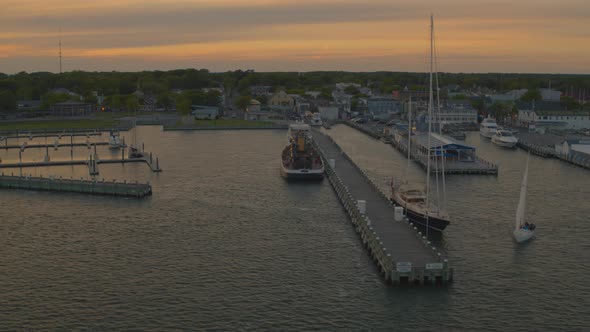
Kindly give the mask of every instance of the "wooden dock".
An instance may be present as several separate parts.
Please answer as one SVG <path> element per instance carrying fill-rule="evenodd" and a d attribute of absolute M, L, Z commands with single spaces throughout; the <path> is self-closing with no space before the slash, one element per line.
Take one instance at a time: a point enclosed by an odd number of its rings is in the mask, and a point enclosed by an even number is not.
<path fill-rule="evenodd" d="M 472 161 L 455 161 L 445 160 L 444 167 L 444 174 L 473 174 L 494 175 L 498 175 L 498 165 L 489 162 L 478 157 Z M 412 149 L 411 154 L 411 158 L 425 170 L 426 170 L 428 160 L 426 155 L 419 154 L 416 150 Z M 407 139 L 403 139 L 399 141 L 392 139 L 389 143 L 407 157 L 408 150 L 407 143 Z M 437 163 L 431 163 L 431 172 L 440 174 L 443 170 L 441 166 L 439 169 Z"/>
<path fill-rule="evenodd" d="M 326 175 L 348 214 L 357 232 L 386 280 L 396 285 L 401 284 L 447 284 L 452 281 L 453 269 L 449 267 L 449 262 L 407 218 L 395 221 L 394 214 L 394 206 L 384 193 L 378 189 L 366 175 L 330 137 L 318 132 L 313 132 L 314 141 L 323 158 L 326 168 Z M 366 202 L 366 210 L 364 215 L 357 205 L 359 199 Z"/>
<path fill-rule="evenodd" d="M 7 176 L 3 174 L 0 177 L 0 188 L 7 189 L 33 190 L 40 191 L 65 192 L 91 194 L 141 198 L 152 194 L 152 188 L 150 184 L 136 183 L 83 180 L 56 178 L 33 177 L 23 176 Z"/>
<path fill-rule="evenodd" d="M 45 144 L 27 144 L 26 142 L 19 145 L 11 145 L 5 144 L 4 146 L 0 146 L 0 148 L 9 149 L 20 149 L 22 152 L 26 149 L 39 148 L 47 148 L 72 147 L 85 147 L 90 148 L 93 146 L 104 146 L 109 145 L 109 142 L 83 142 L 67 143 L 49 144 L 51 143 Z"/>
<path fill-rule="evenodd" d="M 162 170 L 159 166 L 159 162 L 158 158 L 153 159 L 151 155 L 141 158 L 132 158 L 110 159 L 100 159 L 96 157 L 82 160 L 78 160 L 74 159 L 70 160 L 44 161 L 17 162 L 15 163 L 0 163 L 0 168 L 18 168 L 41 167 L 64 166 L 86 165 L 90 167 L 93 162 L 97 165 L 100 164 L 113 164 L 136 163 L 146 163 L 152 172 L 161 172 Z"/>

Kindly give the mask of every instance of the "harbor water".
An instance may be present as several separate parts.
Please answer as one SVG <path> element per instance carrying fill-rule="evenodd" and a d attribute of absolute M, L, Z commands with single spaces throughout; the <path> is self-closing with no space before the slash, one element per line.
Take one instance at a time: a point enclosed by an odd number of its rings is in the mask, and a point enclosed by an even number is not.
<path fill-rule="evenodd" d="M 327 181 L 319 183 L 288 183 L 279 176 L 279 155 L 286 142 L 284 130 L 163 132 L 160 126 L 139 127 L 137 139 L 159 158 L 163 173 L 152 173 L 145 164 L 100 165 L 98 178 L 148 182 L 153 185 L 153 196 L 143 200 L 55 193 L 0 190 L 0 330 L 396 330 L 459 330 L 504 331 L 555 330 L 584 331 L 590 326 L 588 315 L 590 263 L 589 259 L 590 171 L 559 161 L 531 156 L 527 218 L 537 224 L 537 239 L 519 246 L 510 238 L 527 153 L 500 148 L 470 132 L 465 143 L 476 146 L 480 156 L 500 165 L 499 176 L 455 175 L 446 177 L 448 209 L 453 221 L 437 242 L 448 255 L 455 270 L 454 283 L 445 288 L 424 287 L 398 288 L 384 284 Z M 338 125 L 326 131 L 386 191 L 392 177 L 424 183 L 424 171 L 391 147 L 346 126 Z M 87 166 L 22 169 L 33 175 L 89 178 Z M 46 150 L 26 150 L 22 159 L 42 160 Z M 18 161 L 18 150 L 2 150 L 0 145 L 0 159 Z M 49 150 L 53 158 L 70 158 L 70 149 Z M 75 148 L 74 158 L 88 159 L 89 149 Z M 99 156 L 121 157 L 106 147 L 98 147 Z M 20 173 L 19 169 L 4 169 L 3 173 Z"/>

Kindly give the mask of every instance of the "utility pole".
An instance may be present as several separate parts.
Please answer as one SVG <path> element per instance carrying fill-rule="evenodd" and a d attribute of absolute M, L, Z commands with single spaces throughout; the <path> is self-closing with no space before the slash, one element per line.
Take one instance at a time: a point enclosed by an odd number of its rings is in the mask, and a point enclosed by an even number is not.
<path fill-rule="evenodd" d="M 62 49 L 61 32 L 61 26 L 59 29 L 59 72 L 61 75 L 62 71 Z"/>

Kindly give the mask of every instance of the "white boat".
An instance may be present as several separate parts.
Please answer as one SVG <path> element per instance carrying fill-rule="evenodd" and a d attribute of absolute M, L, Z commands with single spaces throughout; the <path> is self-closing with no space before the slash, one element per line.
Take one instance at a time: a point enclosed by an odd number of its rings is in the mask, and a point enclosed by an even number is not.
<path fill-rule="evenodd" d="M 515 137 L 511 131 L 500 129 L 499 128 L 493 136 L 492 135 L 491 141 L 495 144 L 499 146 L 510 148 L 514 148 L 518 142 L 518 138 Z"/>
<path fill-rule="evenodd" d="M 487 138 L 492 138 L 498 129 L 498 128 L 497 124 L 495 120 L 491 118 L 485 118 L 480 125 L 480 135 Z"/>
<path fill-rule="evenodd" d="M 322 121 L 319 113 L 313 113 L 310 121 L 310 125 L 313 126 L 322 126 L 323 122 Z"/>
<path fill-rule="evenodd" d="M 536 226 L 531 223 L 525 222 L 526 198 L 528 175 L 528 170 L 529 158 L 527 155 L 527 161 L 522 183 L 521 188 L 519 203 L 517 208 L 516 217 L 516 225 L 514 230 L 513 235 L 515 239 L 518 243 L 524 242 L 530 239 L 534 236 Z"/>
<path fill-rule="evenodd" d="M 114 131 L 111 131 L 109 135 L 109 148 L 112 149 L 117 149 L 121 148 L 122 144 L 122 142 L 119 133 Z"/>

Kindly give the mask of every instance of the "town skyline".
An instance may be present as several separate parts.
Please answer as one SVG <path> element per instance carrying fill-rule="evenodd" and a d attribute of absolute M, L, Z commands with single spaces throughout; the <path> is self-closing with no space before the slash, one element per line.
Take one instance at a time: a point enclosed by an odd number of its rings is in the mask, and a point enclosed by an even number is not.
<path fill-rule="evenodd" d="M 9 74 L 40 71 L 59 72 L 59 40 L 63 46 L 63 71 L 114 71 L 169 70 L 183 68 L 206 68 L 214 72 L 251 69 L 261 72 L 281 71 L 285 72 L 334 71 L 367 72 L 375 71 L 422 72 L 427 71 L 429 15 L 434 13 L 440 72 L 590 74 L 590 28 L 590 4 L 585 1 L 569 0 L 556 4 L 552 1 L 481 1 L 477 5 L 463 0 L 447 1 L 443 7 L 435 1 L 427 0 L 406 4 L 399 1 L 373 0 L 363 4 L 348 0 L 293 1 L 289 0 L 222 1 L 202 0 L 146 1 L 128 0 L 93 3 L 58 0 L 49 5 L 39 0 L 7 0 L 0 17 L 0 72 Z"/>

